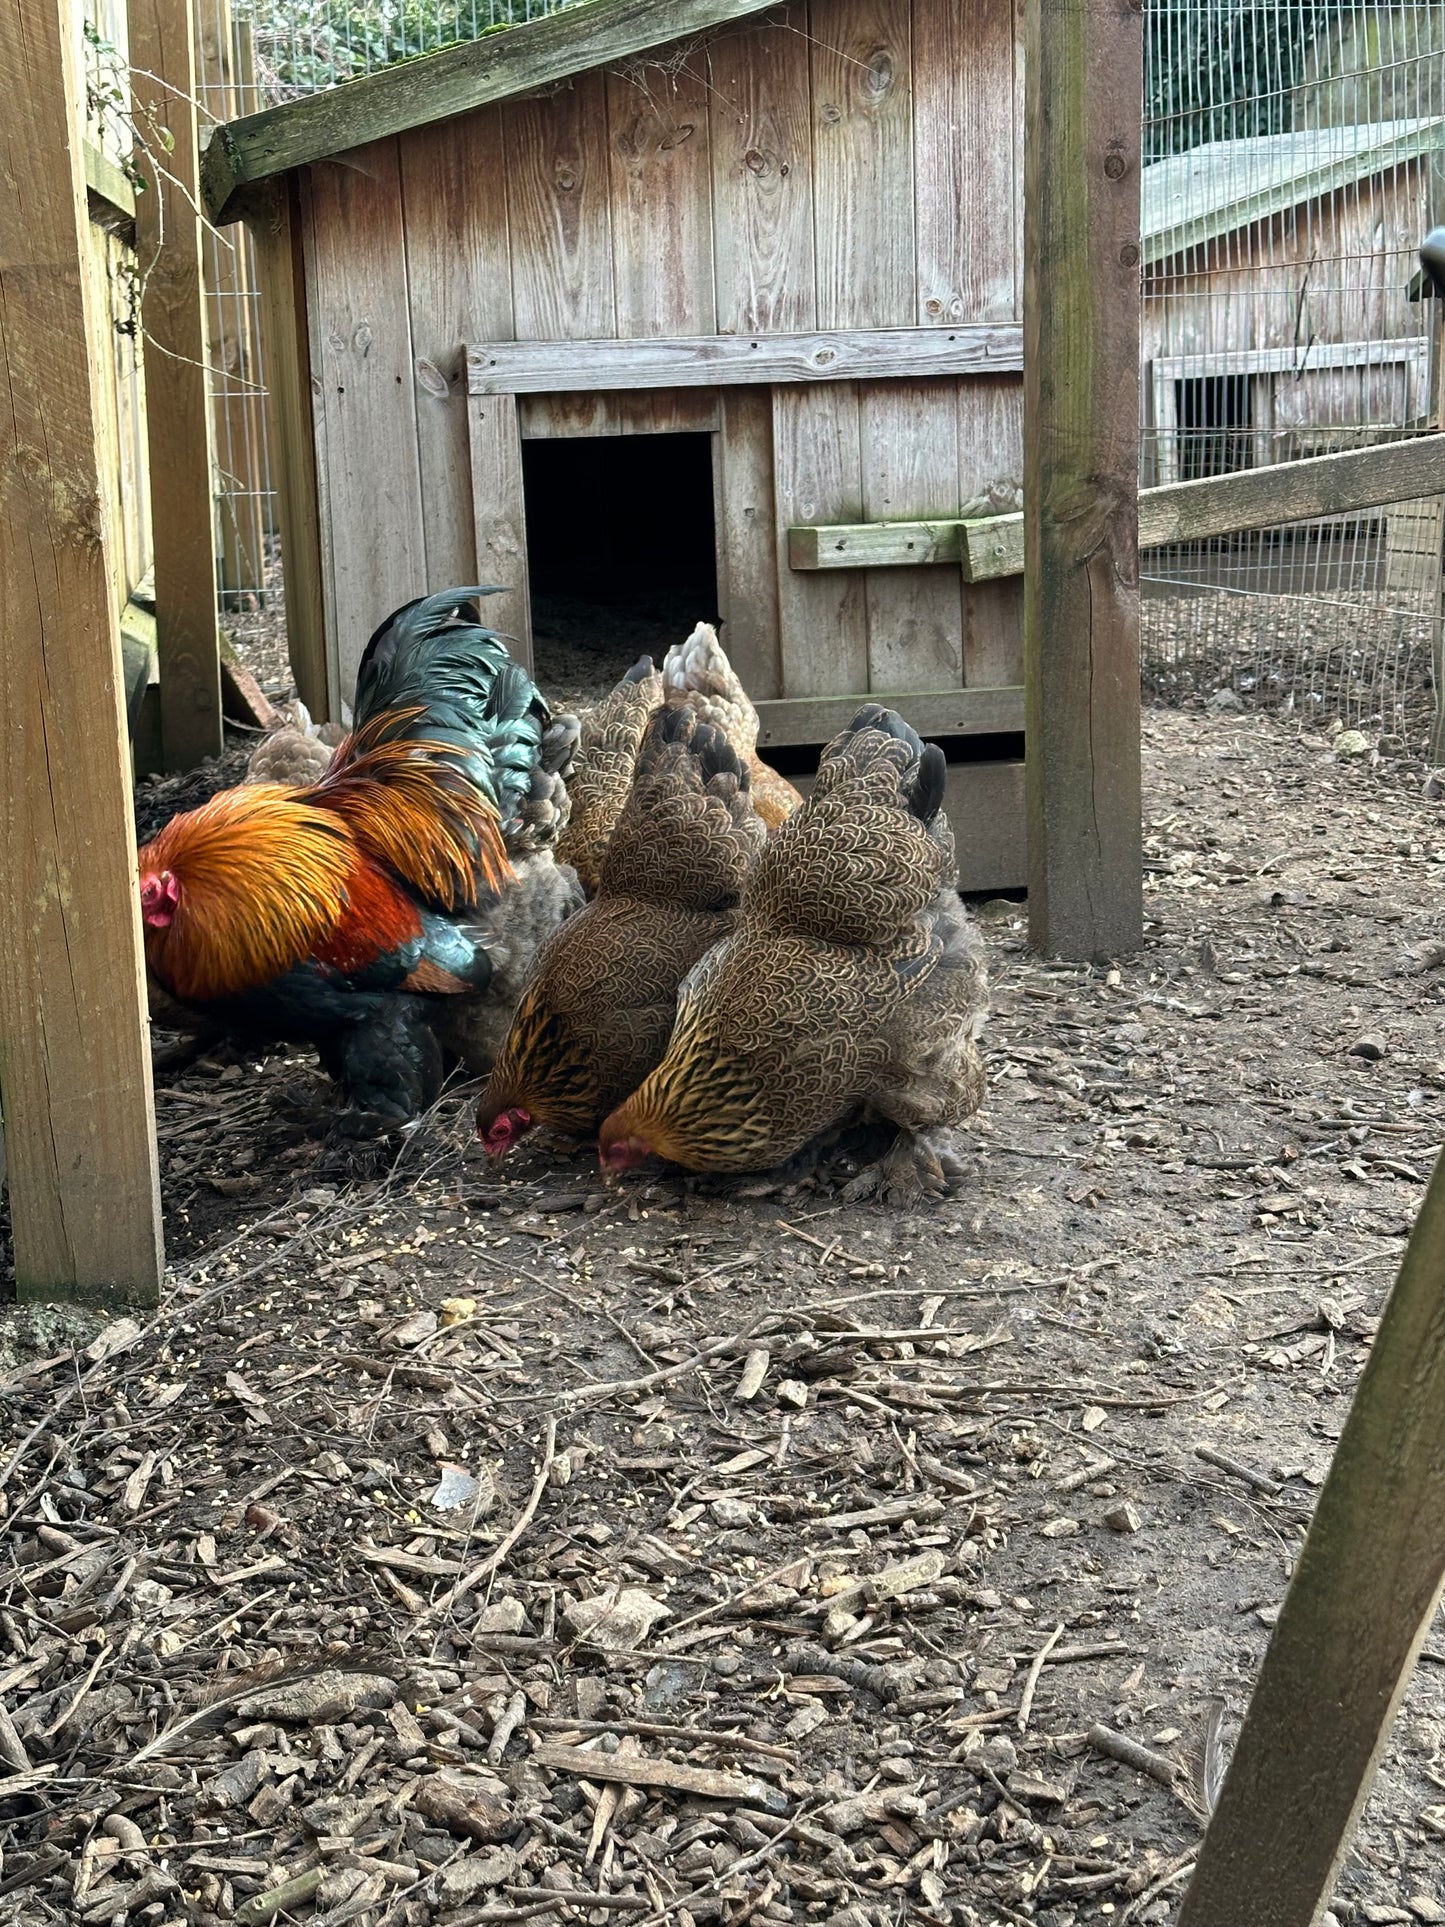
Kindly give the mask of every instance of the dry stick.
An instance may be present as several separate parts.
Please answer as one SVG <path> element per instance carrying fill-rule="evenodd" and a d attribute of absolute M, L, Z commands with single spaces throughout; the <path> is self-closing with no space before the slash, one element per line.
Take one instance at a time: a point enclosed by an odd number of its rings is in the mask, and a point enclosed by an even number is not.
<path fill-rule="evenodd" d="M 1055 1628 L 1033 1659 L 1022 1688 L 1017 1719 L 1017 1730 L 1022 1734 L 1027 1727 L 1036 1690 L 1045 1662 L 1061 1638 L 1064 1630 L 1064 1625 L 1061 1621 Z"/>
<path fill-rule="evenodd" d="M 587 1734 L 620 1733 L 714 1745 L 728 1751 L 744 1752 L 776 1759 L 797 1767 L 801 1759 L 797 1750 L 749 1739 L 745 1734 L 722 1730 L 692 1728 L 678 1724 L 629 1720 L 595 1721 L 554 1716 L 535 1720 L 530 1724 L 539 1732 L 571 1732 Z"/>
<path fill-rule="evenodd" d="M 630 1380 L 616 1381 L 563 1391 L 562 1399 L 573 1401 L 643 1391 L 687 1374 L 710 1359 L 739 1345 L 758 1333 L 763 1325 L 771 1323 L 776 1314 L 767 1312 L 743 1332 L 713 1341 L 685 1361 Z"/>
<path fill-rule="evenodd" d="M 1175 1788 L 1181 1770 L 1178 1764 L 1100 1723 L 1091 1727 L 1087 1735 L 1088 1743 L 1096 1750 L 1154 1779 L 1166 1787 Z"/>
<path fill-rule="evenodd" d="M 502 1564 L 534 1518 L 551 1472 L 555 1456 L 557 1421 L 554 1416 L 548 1422 L 542 1453 L 534 1483 L 526 1504 L 511 1529 L 497 1547 L 478 1565 L 456 1582 L 451 1588 L 420 1615 L 417 1624 L 421 1625 L 441 1614 L 474 1589 Z"/>
<path fill-rule="evenodd" d="M 1195 1446 L 1195 1457 L 1231 1474 L 1266 1496 L 1277 1497 L 1284 1490 L 1281 1483 L 1229 1456 L 1206 1446 Z"/>
<path fill-rule="evenodd" d="M 667 1630 L 668 1641 L 673 1640 L 682 1630 L 724 1613 L 730 1608 L 793 1569 L 805 1560 L 811 1561 L 816 1555 L 806 1550 L 796 1552 L 781 1565 L 724 1599 L 698 1610 L 678 1621 Z"/>

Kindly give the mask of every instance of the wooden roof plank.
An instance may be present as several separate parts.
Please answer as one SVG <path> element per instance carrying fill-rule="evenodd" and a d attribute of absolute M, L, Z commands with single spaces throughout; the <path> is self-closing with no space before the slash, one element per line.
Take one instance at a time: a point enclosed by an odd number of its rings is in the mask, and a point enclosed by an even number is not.
<path fill-rule="evenodd" d="M 202 184 L 207 213 L 220 224 L 242 214 L 247 188 L 290 169 L 562 81 L 578 74 L 764 11 L 778 0 L 586 0 L 559 12 L 383 69 L 374 74 L 218 127 L 206 152 Z"/>

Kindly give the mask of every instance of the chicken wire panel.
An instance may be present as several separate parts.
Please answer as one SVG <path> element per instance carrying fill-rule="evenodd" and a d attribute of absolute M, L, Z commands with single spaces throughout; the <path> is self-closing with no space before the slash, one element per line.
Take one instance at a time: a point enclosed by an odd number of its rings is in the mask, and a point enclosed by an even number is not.
<path fill-rule="evenodd" d="M 243 223 L 218 229 L 207 225 L 203 245 L 215 483 L 217 568 L 222 619 L 228 634 L 266 685 L 289 684 L 269 411 L 261 345 L 259 300 L 251 238 Z M 252 30 L 240 11 L 227 0 L 198 0 L 196 11 L 196 89 L 202 144 L 217 124 L 258 110 L 264 103 L 256 77 Z"/>
<path fill-rule="evenodd" d="M 1367 5 L 1358 0 L 1149 0 L 1144 126 L 1141 482 L 1149 487 L 1392 441 L 1431 425 L 1438 403 L 1435 304 L 1419 297 L 1417 247 L 1432 223 L 1445 216 L 1445 7 L 1437 4 Z M 1184 699 L 1228 686 L 1247 700 L 1300 705 L 1421 737 L 1433 712 L 1432 646 L 1439 638 L 1442 503 L 1432 499 L 1373 513 L 1145 553 L 1144 683 L 1156 695 Z"/>
<path fill-rule="evenodd" d="M 264 106 L 294 99 L 450 44 L 475 39 L 493 28 L 520 23 L 555 11 L 576 0 L 237 0 L 236 13 L 252 34 L 258 87 Z"/>

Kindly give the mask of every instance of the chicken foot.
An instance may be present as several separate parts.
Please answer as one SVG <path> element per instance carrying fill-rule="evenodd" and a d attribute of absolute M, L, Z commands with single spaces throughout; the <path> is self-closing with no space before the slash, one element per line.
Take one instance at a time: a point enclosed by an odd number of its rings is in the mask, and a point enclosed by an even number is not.
<path fill-rule="evenodd" d="M 966 1168 L 955 1133 L 945 1128 L 911 1130 L 900 1128 L 891 1146 L 878 1160 L 866 1167 L 842 1189 L 845 1201 L 854 1202 L 871 1198 L 895 1206 L 911 1206 L 942 1197 L 964 1177 Z"/>

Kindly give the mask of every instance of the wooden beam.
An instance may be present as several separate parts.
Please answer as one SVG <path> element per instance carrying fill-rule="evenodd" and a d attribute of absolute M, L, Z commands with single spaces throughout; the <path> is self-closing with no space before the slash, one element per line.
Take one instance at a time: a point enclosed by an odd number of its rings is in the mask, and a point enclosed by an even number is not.
<path fill-rule="evenodd" d="M 466 357 L 470 395 L 749 385 L 1019 372 L 1022 367 L 1022 328 L 1011 323 L 798 334 L 689 336 L 664 339 L 505 342 L 473 347 Z"/>
<path fill-rule="evenodd" d="M 136 212 L 136 199 L 133 185 L 122 169 L 95 142 L 86 139 L 82 147 L 85 174 L 91 216 L 102 225 L 121 227 L 133 226 Z"/>
<path fill-rule="evenodd" d="M 1351 1406 L 1286 1596 L 1181 1915 L 1179 1927 L 1302 1927 L 1321 1921 L 1419 1651 L 1436 1612 L 1445 1575 L 1445 1305 L 1445 1163 L 1438 1162 Z"/>
<path fill-rule="evenodd" d="M 963 524 L 955 519 L 923 522 L 870 523 L 832 526 L 795 526 L 788 529 L 788 562 L 793 570 L 959 564 L 964 553 Z"/>
<path fill-rule="evenodd" d="M 90 300 L 86 190 L 75 108 L 81 97 L 70 0 L 0 0 L 0 85 L 9 104 L 0 131 L 0 363 L 8 402 L 0 429 L 0 641 L 5 693 L 0 723 L 0 1059 L 17 1284 L 20 1298 L 158 1301 L 162 1271 L 160 1211 L 118 616 L 107 555 L 106 484 L 97 464 L 101 318 Z"/>
<path fill-rule="evenodd" d="M 270 436 L 282 555 L 289 658 L 298 693 L 315 720 L 333 720 L 329 692 L 309 341 L 295 184 L 280 181 L 255 198 L 249 213 L 258 285 L 260 333 L 272 432 Z"/>
<path fill-rule="evenodd" d="M 1445 492 L 1445 434 L 1428 434 L 1399 442 L 1139 491 L 1139 548 L 1147 549 L 1372 509 Z M 980 582 L 1024 571 L 1024 517 L 1018 514 L 960 523 L 964 578 Z"/>
<path fill-rule="evenodd" d="M 1025 182 L 1025 658 L 1030 937 L 1039 950 L 1080 959 L 1106 959 L 1134 950 L 1143 940 L 1137 499 L 1141 285 L 1140 204 L 1143 9 L 1124 0 L 1036 0 L 1027 10 Z"/>
<path fill-rule="evenodd" d="M 1425 359 L 1428 353 L 1428 336 L 1414 335 L 1377 341 L 1313 342 L 1300 346 L 1234 349 L 1156 357 L 1149 363 L 1153 377 L 1167 381 L 1249 375 L 1283 374 L 1295 377 L 1331 370 L 1384 366 Z"/>
<path fill-rule="evenodd" d="M 897 711 L 924 737 L 1020 733 L 1024 726 L 1024 693 L 1020 687 L 986 687 L 935 692 L 865 693 L 855 695 L 763 701 L 756 704 L 760 721 L 759 744 L 777 746 L 825 744 L 852 720 L 861 706 L 874 701 Z"/>
<path fill-rule="evenodd" d="M 201 269 L 201 224 L 196 208 L 198 161 L 192 0 L 131 0 L 129 15 L 133 110 L 138 136 L 137 161 L 149 188 L 137 201 L 137 249 L 142 295 L 163 751 L 166 769 L 184 771 L 223 747 L 212 500 L 213 468 L 207 369 L 207 328 Z"/>
<path fill-rule="evenodd" d="M 288 105 L 269 109 L 218 129 L 207 150 L 204 183 L 207 210 L 218 223 L 238 217 L 246 188 L 287 170 L 495 102 L 528 93 L 690 35 L 699 34 L 759 12 L 777 0 L 591 0 L 587 3 L 413 60 Z"/>

